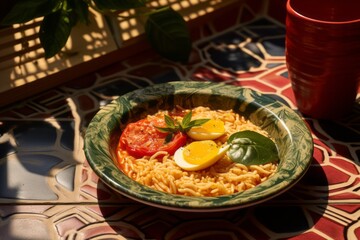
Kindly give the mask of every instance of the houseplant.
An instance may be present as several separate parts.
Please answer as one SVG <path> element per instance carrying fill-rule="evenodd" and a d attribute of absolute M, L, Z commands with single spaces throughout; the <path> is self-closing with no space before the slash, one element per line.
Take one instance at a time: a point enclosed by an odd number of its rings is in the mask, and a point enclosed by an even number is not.
<path fill-rule="evenodd" d="M 110 13 L 112 14 L 127 10 L 134 9 L 139 13 L 138 17 L 144 18 L 144 30 L 151 46 L 161 55 L 171 60 L 183 62 L 187 61 L 191 51 L 191 41 L 186 24 L 182 16 L 171 8 L 167 6 L 159 8 L 152 8 L 149 3 L 150 0 L 17 0 L 7 4 L 6 11 L 2 10 L 2 16 L 0 16 L 0 24 L 4 26 L 19 23 L 24 23 L 36 18 L 42 17 L 39 33 L 39 38 L 42 46 L 45 52 L 45 57 L 50 58 L 57 54 L 65 45 L 70 35 L 71 31 L 76 24 L 90 24 L 89 17 L 89 9 L 91 8 L 105 15 Z"/>

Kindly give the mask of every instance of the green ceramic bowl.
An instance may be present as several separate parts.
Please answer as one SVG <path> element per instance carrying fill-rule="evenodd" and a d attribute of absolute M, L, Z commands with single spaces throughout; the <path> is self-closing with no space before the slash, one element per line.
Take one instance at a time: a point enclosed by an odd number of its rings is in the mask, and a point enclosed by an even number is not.
<path fill-rule="evenodd" d="M 313 143 L 311 135 L 307 127 L 297 113 L 281 103 L 250 89 L 220 83 L 183 81 L 155 85 L 131 92 L 120 97 L 104 107 L 97 113 L 87 128 L 85 139 L 85 153 L 89 164 L 102 181 L 117 192 L 142 203 L 162 208 L 186 211 L 221 211 L 250 206 L 272 198 L 289 189 L 305 174 L 311 162 L 313 150 Z M 267 131 L 275 140 L 279 150 L 280 161 L 278 169 L 274 176 L 254 188 L 235 194 L 216 197 L 192 197 L 170 194 L 154 190 L 136 182 L 120 171 L 114 163 L 116 146 L 122 129 L 124 129 L 127 123 L 140 119 L 145 114 L 152 114 L 161 109 L 171 109 L 177 105 L 187 108 L 199 106 L 206 106 L 212 109 L 232 109 Z"/>

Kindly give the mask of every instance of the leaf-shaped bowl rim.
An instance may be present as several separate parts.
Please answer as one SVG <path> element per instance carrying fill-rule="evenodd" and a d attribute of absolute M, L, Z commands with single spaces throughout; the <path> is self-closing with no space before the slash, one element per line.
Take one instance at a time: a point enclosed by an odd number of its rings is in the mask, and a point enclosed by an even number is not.
<path fill-rule="evenodd" d="M 299 115 L 287 106 L 272 98 L 250 89 L 223 83 L 192 81 L 175 81 L 161 84 L 157 84 L 134 91 L 121 96 L 102 108 L 94 117 L 86 130 L 84 148 L 86 157 L 92 169 L 104 183 L 119 193 L 140 202 L 161 208 L 184 211 L 219 211 L 235 209 L 250 206 L 271 199 L 287 190 L 300 180 L 310 166 L 313 150 L 313 142 L 311 134 L 307 126 Z M 115 163 L 115 148 L 121 132 L 128 122 L 141 118 L 141 114 L 154 112 L 160 109 L 170 109 L 176 105 L 181 105 L 185 107 L 194 107 L 199 105 L 208 106 L 214 109 L 232 109 L 268 131 L 275 140 L 279 148 L 280 160 L 277 172 L 269 179 L 254 188 L 235 194 L 216 197 L 192 197 L 165 193 L 147 187 L 131 179 L 119 170 Z"/>

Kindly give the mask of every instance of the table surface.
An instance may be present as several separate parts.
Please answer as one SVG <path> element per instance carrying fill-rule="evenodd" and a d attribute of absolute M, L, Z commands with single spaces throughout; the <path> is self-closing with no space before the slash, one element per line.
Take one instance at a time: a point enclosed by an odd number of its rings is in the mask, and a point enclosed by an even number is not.
<path fill-rule="evenodd" d="M 251 20 L 220 31 L 210 24 L 198 31 L 204 35 L 194 43 L 194 51 L 190 64 L 182 65 L 162 59 L 150 50 L 142 54 L 112 65 L 59 87 L 47 91 L 23 102 L 12 105 L 0 111 L 0 239 L 205 239 L 360 239 L 360 167 L 360 105 L 355 103 L 353 112 L 344 119 L 337 121 L 322 121 L 303 116 L 311 131 L 314 142 L 314 150 L 312 164 L 303 178 L 293 187 L 283 194 L 261 204 L 237 210 L 213 213 L 194 213 L 163 210 L 136 202 L 113 192 L 101 182 L 88 165 L 83 152 L 83 134 L 89 122 L 99 109 L 121 94 L 153 84 L 181 80 L 191 80 L 223 82 L 250 88 L 275 98 L 296 111 L 296 105 L 285 65 L 284 48 L 285 28 L 283 24 L 266 16 L 257 16 Z"/>

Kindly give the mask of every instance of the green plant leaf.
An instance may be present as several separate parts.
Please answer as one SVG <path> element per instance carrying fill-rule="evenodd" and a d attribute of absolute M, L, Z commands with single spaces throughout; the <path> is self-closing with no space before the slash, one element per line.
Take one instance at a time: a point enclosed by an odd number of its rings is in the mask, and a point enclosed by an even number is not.
<path fill-rule="evenodd" d="M 190 111 L 189 113 L 185 115 L 183 119 L 181 124 L 184 126 L 186 126 L 190 123 L 192 116 L 192 112 Z"/>
<path fill-rule="evenodd" d="M 188 124 L 188 128 L 191 128 L 196 126 L 200 126 L 209 121 L 211 119 L 197 119 L 192 121 Z"/>
<path fill-rule="evenodd" d="M 148 18 L 145 24 L 145 31 L 149 41 L 152 46 L 158 53 L 164 57 L 174 61 L 187 62 L 189 58 L 191 51 L 191 41 L 189 32 L 185 21 L 182 16 L 171 8 L 166 7 L 157 11 L 150 13 Z"/>
<path fill-rule="evenodd" d="M 76 21 L 78 21 L 85 24 L 89 24 L 90 23 L 89 16 L 89 7 L 87 3 L 83 0 L 68 0 L 71 7 L 72 12 L 76 17 Z"/>
<path fill-rule="evenodd" d="M 155 125 L 156 129 L 157 129 L 162 132 L 167 133 L 165 132 L 170 133 L 176 132 L 179 130 L 177 128 L 173 128 L 163 127 L 156 127 Z"/>
<path fill-rule="evenodd" d="M 247 130 L 245 131 L 237 132 L 233 134 L 229 137 L 228 142 L 231 145 L 227 153 L 227 154 L 232 161 L 246 165 L 257 165 L 269 163 L 278 161 L 278 151 L 276 146 L 274 142 L 270 139 L 256 132 Z"/>
<path fill-rule="evenodd" d="M 1 25 L 11 25 L 17 23 L 24 23 L 38 17 L 44 16 L 49 14 L 56 10 L 61 6 L 62 2 L 61 0 L 19 0 L 15 1 L 11 9 L 7 15 L 1 20 Z"/>
<path fill-rule="evenodd" d="M 192 116 L 192 112 L 190 110 L 190 112 L 186 114 L 183 118 L 182 122 L 180 123 L 176 120 L 175 120 L 171 117 L 167 115 L 164 115 L 164 119 L 165 121 L 166 127 L 156 127 L 159 131 L 166 132 L 174 133 L 175 132 L 185 132 L 189 131 L 191 127 L 198 126 L 199 126 L 208 121 L 210 120 L 208 119 L 198 119 L 191 121 Z"/>
<path fill-rule="evenodd" d="M 126 10 L 134 8 L 143 7 L 145 6 L 146 0 L 93 0 L 97 7 L 101 10 Z"/>
<path fill-rule="evenodd" d="M 66 11 L 59 10 L 59 11 L 53 13 L 45 16 L 40 27 L 40 31 L 39 36 L 41 44 L 45 51 L 45 57 L 48 58 L 52 57 L 60 51 L 65 45 L 69 37 L 72 28 L 75 23 L 71 17 L 71 15 Z"/>
<path fill-rule="evenodd" d="M 172 133 L 170 133 L 165 137 L 164 144 L 166 144 L 172 141 L 172 140 L 174 136 L 174 134 Z"/>
<path fill-rule="evenodd" d="M 166 125 L 170 128 L 175 128 L 175 121 L 170 116 L 166 115 L 165 114 L 164 118 Z"/>

